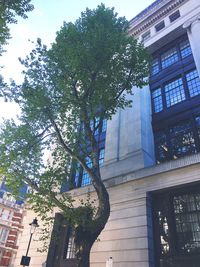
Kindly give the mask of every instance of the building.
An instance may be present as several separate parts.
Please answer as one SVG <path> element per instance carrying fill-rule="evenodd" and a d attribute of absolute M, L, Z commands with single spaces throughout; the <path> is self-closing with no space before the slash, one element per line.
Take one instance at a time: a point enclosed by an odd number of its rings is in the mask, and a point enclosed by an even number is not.
<path fill-rule="evenodd" d="M 142 41 L 152 55 L 152 67 L 149 85 L 142 89 L 133 88 L 134 95 L 129 97 L 133 99 L 133 107 L 125 110 L 119 110 L 112 120 L 107 122 L 104 163 L 101 168 L 102 176 L 109 190 L 111 205 L 111 215 L 105 228 L 92 248 L 91 257 L 91 267 L 105 267 L 106 261 L 112 256 L 115 267 L 199 267 L 200 253 L 200 138 L 200 45 L 200 2 L 196 0 L 157 0 L 130 21 L 130 27 L 129 34 Z M 82 196 L 88 192 L 89 180 L 85 179 L 84 187 L 78 188 L 73 191 L 75 196 Z M 71 250 L 71 241 L 64 242 L 63 253 Z M 36 256 L 32 258 L 33 266 L 41 266 L 41 257 L 39 262 Z M 70 258 L 70 253 L 65 253 L 66 258 Z M 15 267 L 20 266 L 16 261 Z M 47 255 L 43 255 L 44 262 Z"/>
<path fill-rule="evenodd" d="M 16 201 L 11 194 L 10 194 L 5 186 L 4 181 L 3 181 L 0 186 L 0 266 L 3 267 L 13 267 L 14 262 L 16 255 L 18 247 L 18 240 L 20 236 L 23 229 L 22 223 L 24 212 L 23 205 L 23 201 Z"/>

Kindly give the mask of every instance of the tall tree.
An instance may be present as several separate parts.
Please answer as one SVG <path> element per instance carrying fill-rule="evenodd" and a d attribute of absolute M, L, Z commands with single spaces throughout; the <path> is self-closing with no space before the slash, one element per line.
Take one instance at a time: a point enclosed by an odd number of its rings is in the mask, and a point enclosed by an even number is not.
<path fill-rule="evenodd" d="M 141 87 L 146 83 L 145 79 L 148 75 L 148 57 L 143 45 L 127 34 L 128 26 L 128 21 L 124 18 L 117 16 L 113 9 L 107 8 L 102 4 L 93 10 L 87 9 L 75 23 L 65 23 L 57 33 L 56 39 L 49 50 L 38 40 L 35 48 L 27 58 L 21 61 L 26 68 L 24 83 L 19 86 L 14 85 L 6 93 L 9 98 L 19 104 L 21 108 L 21 114 L 18 122 L 6 121 L 0 132 L 0 168 L 1 174 L 6 175 L 8 184 L 16 194 L 24 181 L 34 190 L 29 195 L 29 200 L 36 211 L 44 218 L 45 213 L 57 207 L 74 229 L 75 235 L 75 252 L 79 267 L 88 267 L 91 247 L 105 226 L 110 214 L 109 195 L 102 181 L 99 163 L 99 147 L 94 133 L 102 123 L 103 119 L 110 119 L 119 108 L 124 108 L 131 105 L 130 101 L 126 100 L 126 95 L 131 94 L 133 86 Z M 58 190 L 66 179 L 73 180 L 71 167 L 80 165 L 89 175 L 97 197 L 97 202 L 94 207 L 92 203 L 88 201 L 75 205 L 70 192 L 62 194 Z M 51 162 L 47 165 L 43 164 L 43 153 L 45 148 L 51 149 Z M 88 166 L 87 161 L 88 157 L 93 164 Z"/>

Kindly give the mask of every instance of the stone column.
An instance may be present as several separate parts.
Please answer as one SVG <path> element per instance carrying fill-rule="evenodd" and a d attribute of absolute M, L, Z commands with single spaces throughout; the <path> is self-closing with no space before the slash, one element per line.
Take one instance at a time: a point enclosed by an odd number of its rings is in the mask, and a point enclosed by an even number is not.
<path fill-rule="evenodd" d="M 199 15 L 188 21 L 183 24 L 183 28 L 188 30 L 187 31 L 187 32 L 191 47 L 193 55 L 197 70 L 200 77 L 200 13 Z"/>
<path fill-rule="evenodd" d="M 112 120 L 108 120 L 107 123 L 106 140 L 105 149 L 106 147 L 105 152 L 104 164 L 109 164 L 118 160 L 119 154 L 119 139 L 120 121 L 120 115 L 121 111 L 119 110 L 112 118 Z"/>
<path fill-rule="evenodd" d="M 101 172 L 103 179 L 107 179 L 116 176 L 122 175 L 154 164 L 154 152 L 153 135 L 151 123 L 151 100 L 149 86 L 147 86 L 142 89 L 134 87 L 133 90 L 133 95 L 126 96 L 133 101 L 132 107 L 128 107 L 123 110 L 119 110 L 117 114 L 114 115 L 111 121 L 108 121 L 107 133 L 106 134 L 105 156 L 104 163 L 101 169 Z"/>

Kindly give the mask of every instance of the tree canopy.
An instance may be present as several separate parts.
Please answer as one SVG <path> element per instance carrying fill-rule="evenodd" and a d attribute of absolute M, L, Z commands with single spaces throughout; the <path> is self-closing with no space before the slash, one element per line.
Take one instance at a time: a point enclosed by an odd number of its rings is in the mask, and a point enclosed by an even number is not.
<path fill-rule="evenodd" d="M 142 87 L 146 82 L 149 68 L 148 55 L 142 44 L 127 34 L 128 22 L 124 17 L 118 17 L 114 10 L 102 4 L 93 10 L 87 9 L 75 23 L 65 23 L 57 33 L 55 41 L 49 50 L 38 38 L 35 48 L 25 59 L 21 61 L 25 68 L 25 77 L 22 85 L 13 84 L 5 93 L 10 100 L 18 103 L 21 109 L 21 114 L 17 122 L 10 120 L 5 122 L 0 131 L 0 174 L 7 176 L 7 183 L 16 195 L 24 181 L 33 189 L 29 195 L 29 200 L 34 208 L 44 219 L 46 212 L 50 211 L 57 206 L 75 228 L 76 255 L 80 266 L 88 266 L 89 262 L 88 254 L 92 245 L 104 227 L 108 219 L 110 211 L 109 196 L 101 178 L 99 162 L 99 148 L 95 133 L 103 119 L 109 119 L 116 113 L 119 108 L 124 108 L 132 104 L 126 98 L 126 94 L 132 94 L 132 86 Z M 89 174 L 96 193 L 98 202 L 95 208 L 88 202 L 75 207 L 70 193 L 60 194 L 58 190 L 66 180 L 72 180 L 72 167 L 80 165 Z M 51 149 L 51 155 L 49 164 L 44 164 L 43 157 L 45 149 Z M 92 166 L 87 165 L 87 157 L 91 160 Z M 86 252 L 84 257 L 82 251 Z"/>
<path fill-rule="evenodd" d="M 3 49 L 3 47 L 2 46 L 6 44 L 8 39 L 10 38 L 9 26 L 8 25 L 13 23 L 17 23 L 16 15 L 17 16 L 19 16 L 23 18 L 27 18 L 27 17 L 26 13 L 33 10 L 34 6 L 30 3 L 32 1 L 30 0 L 0 0 L 0 54 L 2 53 Z"/>

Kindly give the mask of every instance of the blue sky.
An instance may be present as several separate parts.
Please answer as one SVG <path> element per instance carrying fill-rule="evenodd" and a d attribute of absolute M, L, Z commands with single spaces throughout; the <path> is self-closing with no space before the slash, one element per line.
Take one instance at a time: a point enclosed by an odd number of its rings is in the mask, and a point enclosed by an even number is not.
<path fill-rule="evenodd" d="M 12 38 L 6 48 L 7 52 L 0 59 L 0 65 L 4 67 L 1 73 L 7 82 L 11 78 L 15 80 L 17 83 L 21 83 L 24 77 L 21 75 L 22 67 L 18 61 L 18 57 L 24 58 L 31 50 L 32 46 L 28 39 L 33 41 L 40 37 L 47 46 L 54 41 L 56 31 L 60 29 L 64 21 L 75 21 L 86 8 L 86 7 L 95 8 L 103 2 L 108 7 L 115 7 L 115 11 L 121 16 L 125 16 L 129 20 L 131 19 L 155 0 L 141 0 L 137 1 L 133 0 L 32 0 L 35 7 L 34 11 L 28 14 L 28 19 L 24 20 L 22 19 L 18 19 L 18 24 L 11 26 L 11 34 Z M 12 117 L 17 112 L 17 108 L 14 106 L 9 104 L 5 104 L 0 100 L 0 121 L 2 116 L 5 117 Z"/>

